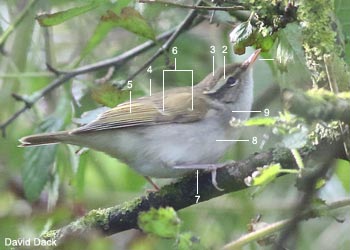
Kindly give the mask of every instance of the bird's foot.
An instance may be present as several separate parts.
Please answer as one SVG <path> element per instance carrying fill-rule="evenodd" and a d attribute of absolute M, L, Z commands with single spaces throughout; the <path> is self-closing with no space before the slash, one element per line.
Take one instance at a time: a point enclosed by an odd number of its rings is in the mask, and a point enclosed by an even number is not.
<path fill-rule="evenodd" d="M 198 164 L 186 165 L 182 165 L 174 166 L 175 169 L 182 169 L 199 170 L 199 169 L 202 170 L 210 171 L 211 173 L 211 180 L 213 185 L 216 189 L 220 191 L 224 191 L 225 190 L 219 187 L 216 179 L 217 175 L 217 169 L 224 167 L 227 164 L 220 163 L 216 163 L 218 164 Z"/>

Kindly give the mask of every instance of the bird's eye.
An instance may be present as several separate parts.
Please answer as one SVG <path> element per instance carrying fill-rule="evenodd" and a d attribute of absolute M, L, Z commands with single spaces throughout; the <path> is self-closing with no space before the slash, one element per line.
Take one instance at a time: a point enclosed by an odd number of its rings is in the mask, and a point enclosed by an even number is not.
<path fill-rule="evenodd" d="M 227 84 L 231 87 L 235 85 L 236 85 L 237 81 L 237 79 L 236 78 L 231 76 L 232 77 L 229 77 L 226 83 Z"/>

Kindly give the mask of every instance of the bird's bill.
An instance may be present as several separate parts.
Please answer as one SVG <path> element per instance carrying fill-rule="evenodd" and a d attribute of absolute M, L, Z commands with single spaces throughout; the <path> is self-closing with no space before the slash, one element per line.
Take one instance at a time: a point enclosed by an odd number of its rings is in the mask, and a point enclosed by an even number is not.
<path fill-rule="evenodd" d="M 256 61 L 261 51 L 259 48 L 258 50 L 257 50 L 247 59 L 242 63 L 242 67 L 245 69 L 246 69 Z"/>

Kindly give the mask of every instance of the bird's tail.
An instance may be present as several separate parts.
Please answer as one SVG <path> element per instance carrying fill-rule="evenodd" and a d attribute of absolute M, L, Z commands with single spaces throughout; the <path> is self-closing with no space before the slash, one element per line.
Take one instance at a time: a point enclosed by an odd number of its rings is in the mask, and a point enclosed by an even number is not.
<path fill-rule="evenodd" d="M 35 146 L 51 144 L 54 144 L 65 141 L 70 137 L 69 133 L 66 131 L 61 131 L 63 132 L 58 132 L 39 134 L 24 137 L 18 140 L 21 144 L 18 146 L 20 147 Z"/>

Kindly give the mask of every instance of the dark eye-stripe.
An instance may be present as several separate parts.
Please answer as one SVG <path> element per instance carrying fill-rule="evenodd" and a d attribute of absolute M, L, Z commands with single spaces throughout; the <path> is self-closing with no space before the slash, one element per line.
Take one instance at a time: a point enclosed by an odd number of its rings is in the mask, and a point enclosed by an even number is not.
<path fill-rule="evenodd" d="M 236 84 L 237 80 L 237 79 L 231 76 L 232 77 L 230 77 L 227 79 L 226 84 L 231 85 L 229 86 L 234 86 Z"/>

